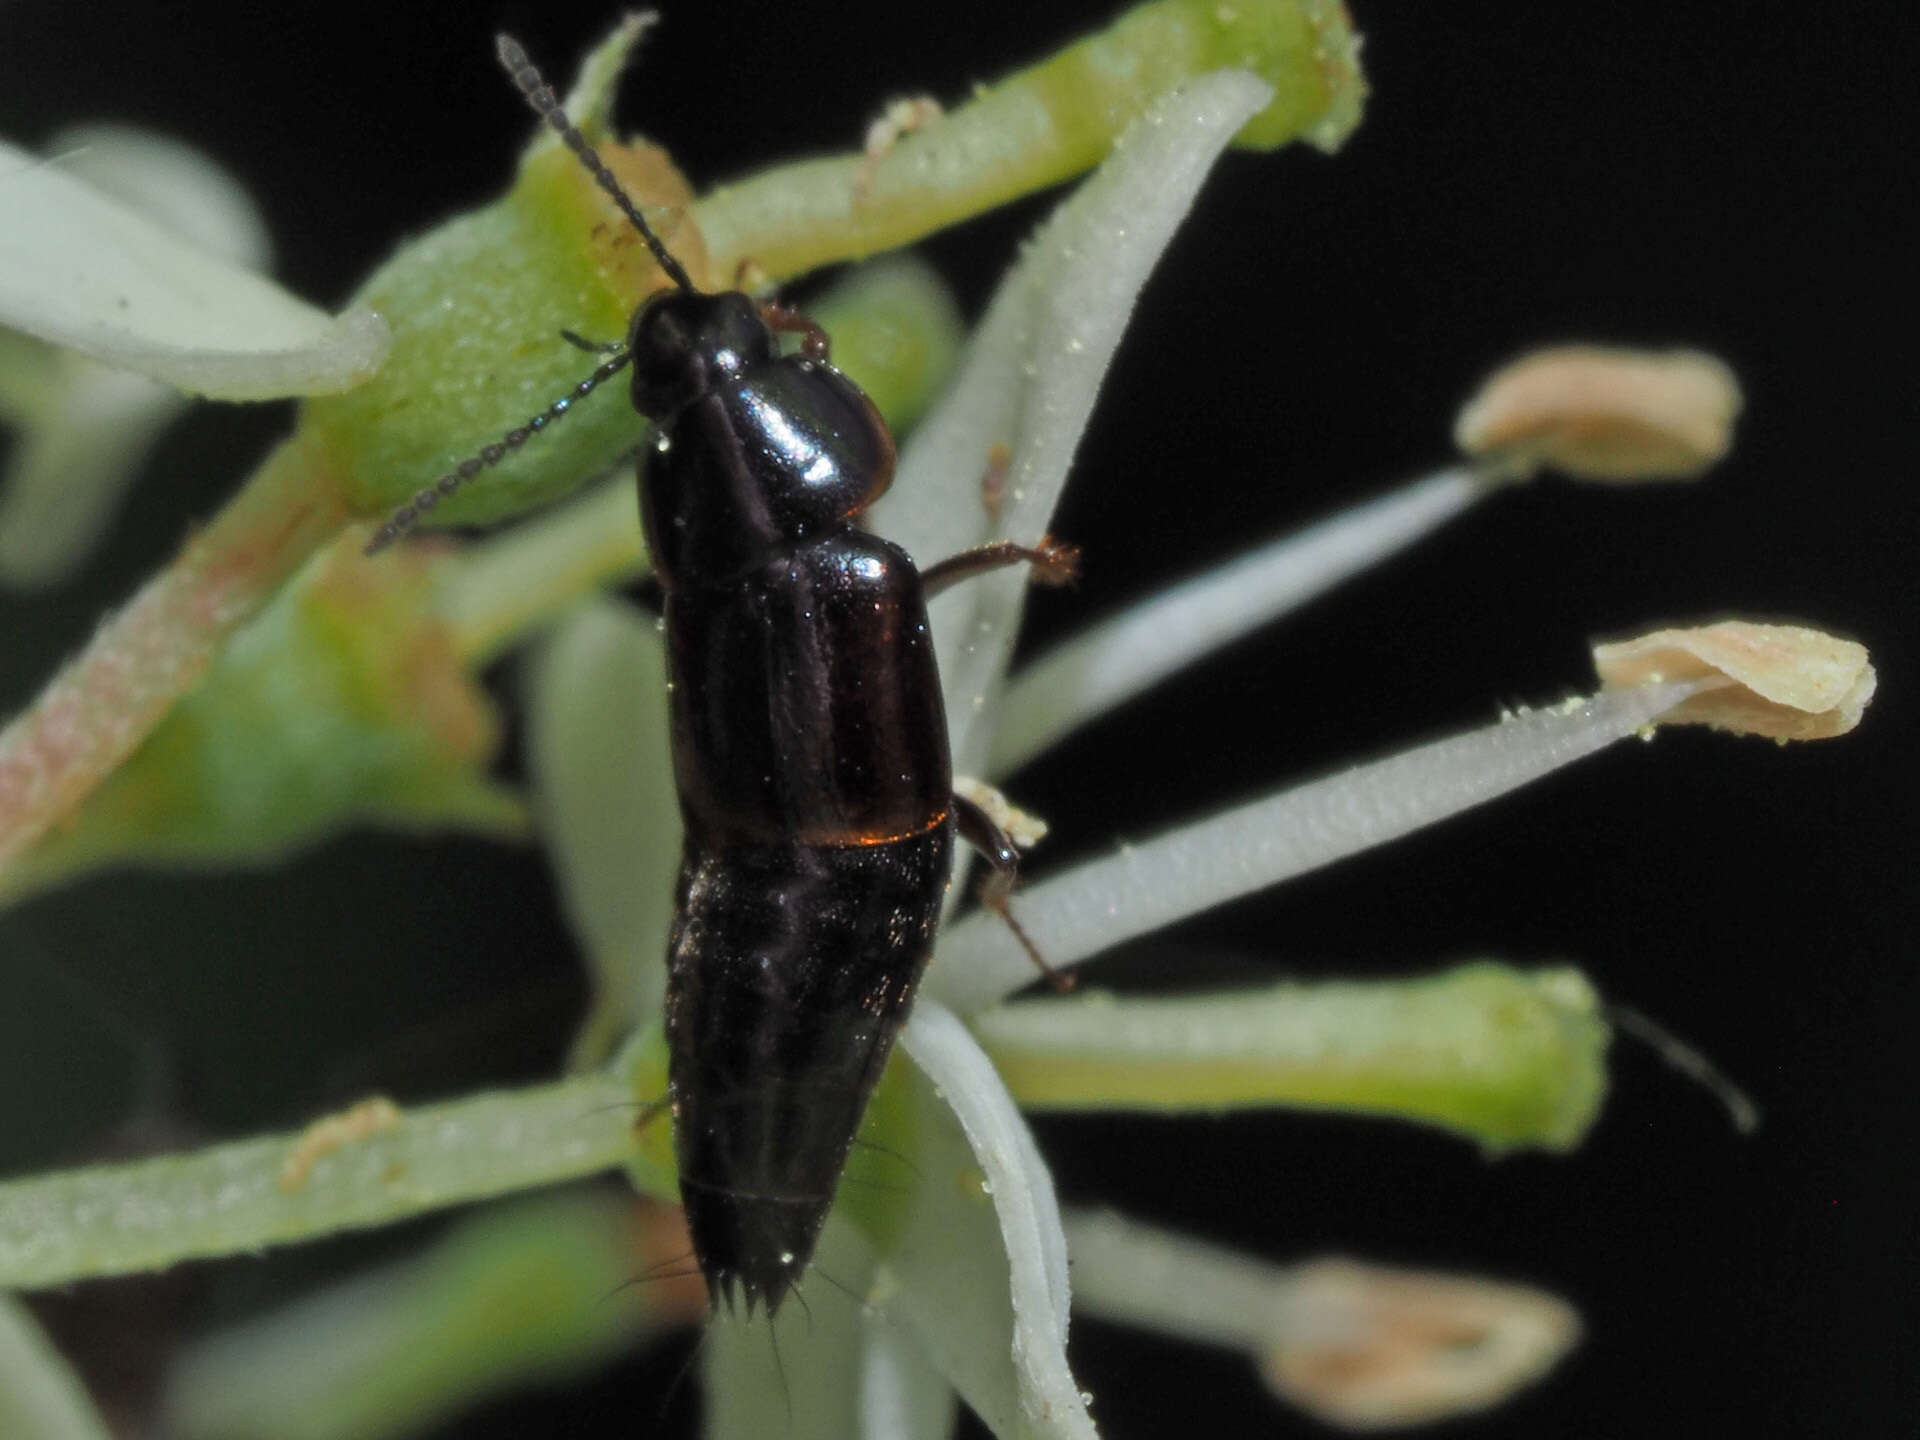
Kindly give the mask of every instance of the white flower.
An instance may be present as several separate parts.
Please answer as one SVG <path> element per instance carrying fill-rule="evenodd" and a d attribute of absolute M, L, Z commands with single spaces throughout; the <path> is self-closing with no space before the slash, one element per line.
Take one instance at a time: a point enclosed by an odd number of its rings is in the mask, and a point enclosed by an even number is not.
<path fill-rule="evenodd" d="M 42 159 L 0 143 L 0 177 L 8 202 L 0 211 L 0 323 L 116 368 L 142 373 L 190 394 L 233 400 L 278 398 L 350 388 L 376 369 L 386 349 L 385 326 L 376 316 L 354 312 L 336 319 L 297 299 L 191 233 L 177 213 L 160 221 L 77 179 L 58 158 Z M 169 144 L 149 151 L 137 164 L 179 167 L 166 184 L 188 184 L 211 198 L 217 188 L 199 159 Z"/>
<path fill-rule="evenodd" d="M 386 347 L 385 325 L 368 313 L 333 320 L 264 280 L 270 245 L 250 197 L 210 159 L 175 140 L 119 127 L 91 126 L 64 132 L 40 159 L 0 141 L 0 324 L 0 380 L 0 418 L 21 433 L 0 488 L 0 583 L 31 587 L 53 583 L 77 562 L 101 530 L 154 440 L 194 395 L 245 400 L 321 392 L 357 383 L 376 368 Z"/>
<path fill-rule="evenodd" d="M 746 1328 L 717 1320 L 707 1355 L 716 1436 L 782 1434 L 790 1403 L 810 1433 L 892 1439 L 945 1433 L 955 1391 L 1001 1436 L 1093 1436 L 1095 1422 L 1067 1364 L 1069 1236 L 1043 1159 L 988 1050 L 1162 1063 L 1225 1051 L 1218 1013 L 1131 1029 L 1082 1010 L 994 1009 L 1033 976 L 1027 960 L 993 921 L 974 917 L 946 930 L 903 1046 L 921 1073 L 900 1082 L 913 1113 L 910 1197 L 885 1235 L 858 1228 L 843 1205 L 830 1222 L 816 1265 L 864 1304 L 782 1313 L 777 1353 Z M 658 1182 L 627 1127 L 628 1075 L 617 1070 L 524 1092 L 392 1113 L 339 1144 L 269 1137 L 139 1169 L 111 1168 L 0 1186 L 0 1284 L 47 1284 L 316 1235 L 626 1165 Z M 1023 538 L 1043 533 L 1136 293 L 1217 153 L 1269 92 L 1251 76 L 1221 72 L 1165 97 L 1028 248 L 979 331 L 960 381 L 904 452 L 899 480 L 875 523 L 924 559 L 961 548 L 986 521 L 977 489 L 995 444 L 1014 456 L 999 527 Z M 1692 671 L 1542 710 L 1250 802 L 1033 885 L 1017 899 L 1022 923 L 1057 966 L 1479 804 L 1649 725 L 1723 678 Z M 941 601 L 934 614 L 958 767 L 990 776 L 1180 663 L 1417 537 L 1489 491 L 1480 474 L 1461 468 L 1361 509 L 1116 622 L 1009 690 L 1005 677 L 1025 589 L 1021 575 L 991 576 Z M 594 601 L 563 625 L 534 671 L 531 750 L 565 894 L 607 1002 L 653 1034 L 675 849 L 651 628 Z M 1316 1358 L 1329 1327 L 1367 1325 L 1385 1306 L 1348 1271 L 1250 1276 L 1243 1312 L 1155 1310 L 1121 1283 L 1166 1252 L 1162 1238 L 1073 1222 L 1097 1303 L 1147 1323 L 1270 1350 L 1276 1382 L 1329 1414 L 1406 1417 L 1491 1401 L 1549 1365 L 1576 1333 L 1566 1308 L 1531 1294 L 1478 1292 L 1484 1368 L 1438 1378 L 1416 1364 L 1415 1386 L 1328 1397 Z M 276 1415 L 329 1399 L 384 1288 L 364 1287 L 300 1307 L 312 1325 L 278 1322 L 207 1345 L 178 1375 L 173 1402 L 183 1432 L 225 1414 Z M 1431 1318 L 1447 1287 L 1423 1283 L 1390 1338 L 1417 1348 L 1454 1333 Z M 1245 1004 L 1235 1055 L 1253 1063 L 1301 1030 L 1298 1007 L 1267 1029 Z M 1592 992 L 1560 972 L 1537 987 L 1555 1013 L 1591 1020 Z M 1847 683 L 1813 688 L 1859 699 L 1871 684 L 1856 668 Z"/>

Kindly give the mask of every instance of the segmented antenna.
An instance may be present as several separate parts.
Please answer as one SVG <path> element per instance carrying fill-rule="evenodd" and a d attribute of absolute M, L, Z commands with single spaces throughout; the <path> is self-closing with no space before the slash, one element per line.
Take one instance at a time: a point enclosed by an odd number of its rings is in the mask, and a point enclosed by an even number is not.
<path fill-rule="evenodd" d="M 687 272 L 669 252 L 586 138 L 569 120 L 557 97 L 521 45 L 510 36 L 503 33 L 496 36 L 497 56 L 536 113 L 550 125 L 608 195 L 612 197 L 641 236 L 660 267 L 681 289 L 691 291 L 697 289 Z"/>
<path fill-rule="evenodd" d="M 485 469 L 495 465 L 549 425 L 564 417 L 574 404 L 624 369 L 631 362 L 631 353 L 622 347 L 614 356 L 595 369 L 590 376 L 573 386 L 570 391 L 524 424 L 505 433 L 499 441 L 486 446 L 441 476 L 433 485 L 417 492 L 408 503 L 397 509 L 364 547 L 363 555 L 374 556 L 405 534 L 428 512 Z"/>
<path fill-rule="evenodd" d="M 573 405 L 628 365 L 632 355 L 621 345 L 595 345 L 563 329 L 562 336 L 579 348 L 607 353 L 612 357 L 548 408 L 457 465 L 394 512 L 363 548 L 367 557 L 379 553 L 413 528 L 421 518 L 465 483 L 519 449 L 530 438 L 566 415 Z M 585 137 L 569 120 L 556 95 L 518 42 L 506 34 L 496 36 L 497 56 L 534 111 L 549 124 L 631 222 L 664 272 L 683 290 L 697 290 L 686 270 L 671 254 Z"/>

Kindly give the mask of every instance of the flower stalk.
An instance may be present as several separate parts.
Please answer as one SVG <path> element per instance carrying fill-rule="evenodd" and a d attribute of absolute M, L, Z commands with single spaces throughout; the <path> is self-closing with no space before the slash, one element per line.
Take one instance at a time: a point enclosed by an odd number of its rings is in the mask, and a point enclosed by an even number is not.
<path fill-rule="evenodd" d="M 1567 967 L 1528 972 L 1480 961 L 1430 976 L 1384 982 L 1326 981 L 1187 997 L 1118 996 L 1102 992 L 1018 1002 L 984 1011 L 972 1023 L 1008 1089 L 1027 1110 L 1219 1112 L 1253 1105 L 1324 1109 L 1421 1121 L 1461 1134 L 1495 1154 L 1526 1146 L 1562 1151 L 1576 1147 L 1599 1112 L 1606 1086 L 1607 1027 L 1590 983 Z"/>
<path fill-rule="evenodd" d="M 189 540 L 174 561 L 146 584 L 126 607 L 104 623 L 81 655 L 64 667 L 26 711 L 0 732 L 0 873 L 66 816 L 134 751 L 183 694 L 200 682 L 226 639 L 318 548 L 337 533 L 348 512 L 332 471 L 314 447 L 298 436 L 280 445 L 210 526 Z"/>
<path fill-rule="evenodd" d="M 1273 86 L 1273 95 L 1239 132 L 1236 144 L 1265 151 L 1298 139 L 1334 151 L 1358 124 L 1366 89 L 1358 64 L 1358 43 L 1342 5 L 1328 1 L 1220 5 L 1211 0 L 1159 0 L 1130 9 L 1117 23 L 977 93 L 973 99 L 904 139 L 877 165 L 861 154 L 793 165 L 711 192 L 697 206 L 698 224 L 720 269 L 748 257 L 775 279 L 899 247 L 1016 198 L 1061 182 L 1100 164 L 1126 126 L 1173 89 L 1197 76 L 1226 67 L 1253 72 Z"/>
<path fill-rule="evenodd" d="M 1133 936 L 1392 840 L 1512 790 L 1640 731 L 1688 697 L 1697 684 L 1667 682 L 1599 694 L 1550 709 L 1516 714 L 1490 727 L 1419 746 L 1397 755 L 1242 804 L 1207 820 L 1175 829 L 1036 884 L 1022 893 L 1021 923 L 1056 968 L 1071 967 Z M 990 917 L 975 916 L 954 927 L 941 946 L 942 964 L 929 980 L 932 990 L 969 1014 L 1032 982 L 1032 966 L 1021 947 Z"/>
<path fill-rule="evenodd" d="M 284 1188 L 280 1180 L 304 1135 L 271 1136 L 219 1145 L 194 1153 L 83 1169 L 0 1185 L 0 1288 L 27 1289 L 167 1267 L 191 1258 L 242 1253 L 340 1231 L 389 1224 L 451 1205 L 620 1168 L 634 1157 L 632 1093 L 621 1076 L 603 1072 L 515 1092 L 503 1092 L 406 1110 L 392 1126 L 315 1159 L 299 1186 Z"/>

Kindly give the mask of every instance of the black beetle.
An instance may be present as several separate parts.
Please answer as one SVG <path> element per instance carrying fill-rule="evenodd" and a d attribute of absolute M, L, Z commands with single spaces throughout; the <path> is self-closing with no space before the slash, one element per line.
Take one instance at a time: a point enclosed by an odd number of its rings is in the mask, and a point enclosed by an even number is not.
<path fill-rule="evenodd" d="M 943 706 L 924 602 L 942 587 L 999 566 L 1030 561 L 1046 581 L 1070 579 L 1077 555 L 1059 543 L 982 545 L 921 572 L 903 550 L 857 525 L 894 475 L 894 441 L 868 396 L 828 363 L 828 337 L 802 315 L 737 292 L 700 291 L 626 195 L 515 41 L 499 36 L 497 53 L 523 94 L 621 208 L 673 284 L 637 309 L 625 345 L 601 347 L 610 357 L 568 395 L 422 490 L 368 542 L 368 554 L 387 546 L 442 498 L 564 415 L 574 403 L 631 363 L 631 402 L 656 428 L 638 469 L 642 525 L 663 598 L 672 699 L 671 736 L 685 841 L 668 962 L 669 1095 L 681 1189 L 696 1255 L 716 1305 L 735 1288 L 773 1314 L 807 1267 L 863 1113 L 905 1019 L 931 946 L 957 829 L 994 867 L 983 897 L 1002 914 L 1018 858 L 1011 842 L 978 806 L 954 793 Z M 777 330 L 801 334 L 799 354 L 781 354 Z"/>

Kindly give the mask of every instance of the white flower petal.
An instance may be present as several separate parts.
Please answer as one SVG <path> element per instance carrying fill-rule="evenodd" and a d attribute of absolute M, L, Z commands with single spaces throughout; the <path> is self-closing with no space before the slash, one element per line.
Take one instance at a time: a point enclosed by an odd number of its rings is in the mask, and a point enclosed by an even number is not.
<path fill-rule="evenodd" d="M 1256 800 L 1142 843 L 1022 891 L 1017 912 L 1026 931 L 1056 969 L 1074 964 L 1136 935 L 1375 846 L 1498 796 L 1638 731 L 1693 692 L 1694 684 L 1657 684 L 1595 696 L 1549 710 L 1530 712 Z M 943 936 L 926 990 L 965 1015 L 972 1013 L 1034 980 L 1031 961 L 996 916 L 975 916 Z"/>
<path fill-rule="evenodd" d="M 44 347 L 50 382 L 45 405 L 18 431 L 0 488 L 0 583 L 29 589 L 54 583 L 73 569 L 100 535 L 159 433 L 190 403 L 178 391 L 140 375 L 107 367 L 78 355 Z M 20 346 L 39 344 L 22 338 Z"/>
<path fill-rule="evenodd" d="M 763 1440 L 774 1435 L 799 1440 L 945 1440 L 952 1432 L 956 1405 L 953 1388 L 906 1331 L 875 1304 L 866 1303 L 876 1269 L 870 1244 L 854 1227 L 835 1216 L 823 1232 L 809 1275 L 825 1283 L 808 1283 L 782 1309 L 770 1332 L 764 1317 L 748 1318 L 722 1310 L 711 1322 L 703 1359 L 707 1398 L 705 1440 Z"/>
<path fill-rule="evenodd" d="M 621 78 L 634 57 L 639 43 L 659 19 L 657 12 L 627 12 L 610 32 L 582 61 L 574 86 L 563 102 L 564 111 L 582 133 L 595 140 L 611 132 L 613 111 Z M 548 125 L 539 125 L 540 143 L 560 144 L 559 136 Z"/>
<path fill-rule="evenodd" d="M 1076 1308 L 1082 1313 L 1186 1339 L 1253 1351 L 1280 1335 L 1296 1332 L 1302 1321 L 1289 1301 L 1286 1271 L 1248 1255 L 1237 1254 L 1202 1240 L 1131 1220 L 1109 1211 L 1069 1210 L 1064 1217 L 1076 1283 Z"/>
<path fill-rule="evenodd" d="M 67 174 L 64 168 L 0 142 L 0 322 L 112 366 L 151 376 L 185 392 L 241 401 L 348 389 L 372 375 L 391 342 L 384 320 L 368 312 L 351 312 L 336 319 L 292 296 L 259 275 L 218 258 Z"/>
<path fill-rule="evenodd" d="M 158 434 L 188 403 L 177 389 L 16 334 L 6 356 L 9 371 L 29 362 L 45 373 L 31 378 L 37 404 L 1 406 L 20 428 L 0 489 L 0 582 L 23 587 L 43 586 L 59 579 L 85 557 Z M 63 131 L 47 147 L 65 173 L 236 265 L 264 269 L 271 253 L 264 221 L 242 187 L 198 151 L 166 137 L 122 126 L 96 125 Z M 26 376 L 0 375 L 0 389 L 15 389 Z"/>
<path fill-rule="evenodd" d="M 596 600 L 575 611 L 539 650 L 532 667 L 529 702 L 529 755 L 544 839 L 571 926 L 582 942 L 594 979 L 593 1006 L 573 1057 L 577 1066 L 603 1060 L 624 1036 L 658 1011 L 665 984 L 665 956 L 680 846 L 677 802 L 664 725 L 667 702 L 660 638 L 653 625 L 610 601 Z"/>
<path fill-rule="evenodd" d="M 859 1440 L 945 1440 L 952 1435 L 956 1416 L 954 1391 L 905 1332 L 887 1325 L 869 1325 L 864 1338 L 859 1379 Z"/>
<path fill-rule="evenodd" d="M 20 1300 L 0 1293 L 0 1435 L 12 1440 L 110 1440 L 111 1434 L 80 1383 Z"/>
<path fill-rule="evenodd" d="M 1362 570 L 1418 541 L 1489 493 L 1491 488 L 1468 468 L 1454 468 L 1430 476 L 1215 567 L 1087 629 L 1035 660 L 1013 678 L 997 714 L 990 773 L 1008 774 L 1076 728 L 1219 647 L 1288 612 Z"/>
<path fill-rule="evenodd" d="M 205 154 L 171 137 L 137 128 L 108 124 L 90 124 L 63 129 L 47 143 L 46 152 L 62 172 L 158 223 L 178 237 L 222 259 L 251 270 L 267 271 L 272 261 L 272 246 L 265 220 L 243 186 Z"/>
<path fill-rule="evenodd" d="M 1203 76 L 1162 98 L 1128 128 L 1104 165 L 1054 215 L 1004 282 L 972 343 L 961 377 L 908 445 L 891 498 L 875 508 L 875 525 L 925 564 L 987 536 L 988 518 L 978 492 L 992 446 L 1005 443 L 1013 455 L 998 529 L 1029 542 L 1045 531 L 1104 374 L 1140 290 L 1219 153 L 1245 121 L 1272 98 L 1269 86 L 1242 71 Z M 964 586 L 964 594 L 935 603 L 933 615 L 956 764 L 964 772 L 980 774 L 990 736 L 974 724 L 1004 672 L 1029 580 L 1024 566 Z M 971 535 L 955 529 L 955 517 L 977 513 L 980 526 Z"/>
<path fill-rule="evenodd" d="M 859 1409 L 859 1363 L 865 1332 L 878 1321 L 844 1296 L 823 1294 L 816 1302 L 797 1291 L 771 1326 L 763 1316 L 720 1310 L 709 1322 L 701 1359 L 706 1400 L 702 1433 L 706 1440 L 757 1440 L 790 1433 L 794 1440 L 846 1440 L 857 1433 Z M 811 1268 L 857 1290 L 873 1263 L 863 1238 L 850 1227 L 835 1225 L 824 1231 Z"/>
<path fill-rule="evenodd" d="M 917 1156 L 922 1182 L 916 1190 L 907 1236 L 892 1251 L 889 1265 L 899 1270 L 904 1289 L 889 1305 L 920 1334 L 933 1358 L 1001 1440 L 1017 1436 L 1092 1437 L 1096 1433 L 1065 1356 L 1069 1295 L 1065 1239 L 1051 1177 L 1026 1125 L 986 1056 L 961 1022 L 939 1003 L 922 998 L 905 1032 L 903 1044 L 965 1130 L 965 1144 L 982 1175 L 1003 1250 L 999 1263 L 982 1263 L 977 1239 L 986 1208 L 968 1197 L 953 1173 L 954 1140 L 929 1135 Z"/>

